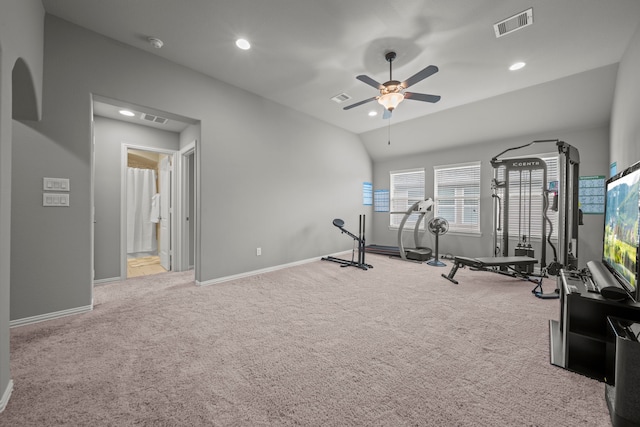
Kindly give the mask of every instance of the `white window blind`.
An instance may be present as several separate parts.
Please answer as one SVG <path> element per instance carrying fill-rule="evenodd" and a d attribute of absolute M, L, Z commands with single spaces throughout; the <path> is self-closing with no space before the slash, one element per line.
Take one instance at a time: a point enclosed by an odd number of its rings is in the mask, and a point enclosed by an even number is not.
<path fill-rule="evenodd" d="M 399 227 L 405 212 L 416 202 L 424 200 L 425 194 L 425 174 L 424 169 L 412 169 L 414 170 L 394 171 L 390 172 L 390 227 Z M 412 230 L 419 216 L 418 214 L 412 214 L 404 226 Z"/>
<path fill-rule="evenodd" d="M 449 231 L 472 233 L 480 233 L 480 221 L 479 217 L 480 207 L 480 176 L 481 166 L 480 161 L 461 165 L 438 166 L 434 167 L 435 216 L 445 218 L 449 224 Z"/>
<path fill-rule="evenodd" d="M 526 240 L 542 240 L 543 210 L 543 189 L 548 189 L 551 182 L 558 181 L 558 156 L 554 154 L 541 154 L 526 157 L 534 157 L 539 158 L 545 162 L 547 167 L 547 182 L 543 183 L 543 170 L 525 171 L 514 170 L 510 171 L 508 194 L 508 229 L 509 237 L 522 242 L 524 235 Z M 547 213 L 552 225 L 552 239 L 557 239 L 558 219 L 558 213 L 548 208 Z M 499 168 L 497 179 L 501 182 L 505 181 L 505 167 Z M 505 188 L 500 188 L 497 192 L 502 204 L 505 199 Z M 504 217 L 500 214 L 500 229 L 504 231 Z M 544 239 L 548 236 L 550 228 L 547 222 Z M 554 201 L 551 194 L 549 200 L 549 206 Z"/>

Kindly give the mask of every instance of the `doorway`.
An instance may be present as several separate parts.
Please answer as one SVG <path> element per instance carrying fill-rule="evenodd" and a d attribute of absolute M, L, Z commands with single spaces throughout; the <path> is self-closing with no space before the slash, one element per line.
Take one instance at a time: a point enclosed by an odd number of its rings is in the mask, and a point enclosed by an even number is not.
<path fill-rule="evenodd" d="M 121 223 L 122 242 L 125 246 L 121 252 L 122 260 L 121 274 L 123 278 L 129 278 L 173 271 L 172 249 L 174 245 L 173 219 L 172 215 L 176 192 L 173 174 L 176 152 L 169 150 L 161 150 L 145 147 L 139 147 L 123 144 L 123 171 L 121 191 L 123 217 Z"/>
<path fill-rule="evenodd" d="M 152 197 L 166 185 L 169 196 L 162 198 L 171 203 L 159 203 L 159 209 L 169 209 L 156 217 L 151 233 L 155 233 L 155 246 L 132 250 L 138 255 L 142 252 L 151 252 L 150 256 L 163 257 L 164 270 L 176 272 L 186 270 L 193 266 L 195 272 L 198 263 L 197 230 L 194 210 L 198 210 L 197 195 L 195 188 L 198 151 L 196 142 L 200 133 L 200 121 L 169 113 L 93 95 L 92 189 L 93 222 L 94 280 L 95 285 L 124 280 L 138 274 L 128 271 L 127 258 L 144 258 L 140 256 L 131 256 L 127 232 L 127 176 L 129 164 L 128 149 L 139 151 L 136 155 L 154 155 L 153 164 L 130 165 L 134 167 L 155 169 L 156 188 L 147 191 Z M 164 155 L 167 160 L 167 181 L 162 179 L 160 158 Z M 140 259 L 136 262 L 144 270 L 149 270 L 152 261 Z M 191 179 L 194 185 L 182 186 L 182 179 Z M 183 168 L 183 159 L 194 159 Z M 183 198 L 183 187 L 189 191 L 187 197 Z M 133 112 L 133 116 L 123 115 L 123 112 Z M 190 205 L 183 208 L 184 198 Z M 166 233 L 169 237 L 163 239 L 160 233 Z M 181 173 L 183 169 L 187 171 L 184 178 Z M 183 253 L 187 253 L 187 259 L 183 261 Z M 151 274 L 159 269 L 142 273 Z M 150 121 L 151 113 L 155 119 Z M 153 264 L 160 264 L 154 260 Z"/>

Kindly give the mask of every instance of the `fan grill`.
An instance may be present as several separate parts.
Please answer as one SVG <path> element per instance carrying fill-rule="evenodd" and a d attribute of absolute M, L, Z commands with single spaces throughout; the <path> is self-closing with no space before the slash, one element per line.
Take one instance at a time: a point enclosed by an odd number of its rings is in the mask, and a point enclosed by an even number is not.
<path fill-rule="evenodd" d="M 494 25 L 494 29 L 496 37 L 499 38 L 506 35 L 523 28 L 533 24 L 533 8 L 530 8 L 524 11 L 506 19 L 495 24 Z"/>
<path fill-rule="evenodd" d="M 336 95 L 329 99 L 337 103 L 342 103 L 348 100 L 352 99 L 352 97 L 345 93 L 341 93 L 337 95 Z"/>
<path fill-rule="evenodd" d="M 146 113 L 143 113 L 141 116 L 142 119 L 148 121 L 160 124 L 166 124 L 168 121 L 168 119 L 163 117 L 158 116 Z"/>

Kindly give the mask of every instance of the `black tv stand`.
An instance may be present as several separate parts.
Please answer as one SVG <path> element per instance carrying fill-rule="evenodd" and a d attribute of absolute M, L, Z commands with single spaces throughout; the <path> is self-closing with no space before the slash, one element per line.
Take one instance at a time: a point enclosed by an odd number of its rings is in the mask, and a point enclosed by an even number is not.
<path fill-rule="evenodd" d="M 640 425 L 640 407 L 638 403 L 640 392 L 640 345 L 637 338 L 640 334 L 640 323 L 614 317 L 608 317 L 607 362 L 606 373 L 607 383 L 605 387 L 605 398 L 610 414 L 613 427 L 627 427 Z"/>
<path fill-rule="evenodd" d="M 634 321 L 640 321 L 640 304 L 630 299 L 619 301 L 604 298 L 600 293 L 589 291 L 581 275 L 576 271 L 561 270 L 558 276 L 558 288 L 560 292 L 560 320 L 550 320 L 550 356 L 552 364 L 583 375 L 602 381 L 607 381 L 606 373 L 607 317 L 613 316 Z M 594 275 L 593 279 L 599 289 L 605 288 L 614 282 L 615 278 L 609 274 Z"/>

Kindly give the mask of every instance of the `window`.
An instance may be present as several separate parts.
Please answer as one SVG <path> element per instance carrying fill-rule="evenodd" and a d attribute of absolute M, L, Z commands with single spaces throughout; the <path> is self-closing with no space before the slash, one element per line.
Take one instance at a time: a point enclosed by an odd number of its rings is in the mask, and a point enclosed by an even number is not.
<path fill-rule="evenodd" d="M 424 169 L 412 169 L 414 170 L 396 171 L 390 172 L 390 227 L 398 228 L 406 211 L 416 202 L 424 200 L 425 188 L 425 180 Z M 411 214 L 404 227 L 413 228 L 420 214 Z"/>
<path fill-rule="evenodd" d="M 543 206 L 543 189 L 550 189 L 550 183 L 558 180 L 558 154 L 540 154 L 526 157 L 534 157 L 543 160 L 547 167 L 547 182 L 543 183 L 543 170 L 525 171 L 511 170 L 509 178 L 508 211 L 509 237 L 521 241 L 523 235 L 528 240 L 540 240 L 542 236 Z M 558 213 L 549 208 L 546 213 L 552 224 L 552 239 L 557 239 L 558 219 Z M 505 168 L 501 166 L 498 170 L 497 178 L 498 182 L 505 181 Z M 499 188 L 497 192 L 502 204 L 504 200 L 505 188 Z M 504 219 L 501 212 L 499 217 L 501 221 L 500 228 L 503 229 Z M 546 228 L 546 236 L 550 230 L 548 222 Z M 549 196 L 549 204 L 551 205 L 553 196 Z M 499 210 L 505 210 L 502 205 Z"/>
<path fill-rule="evenodd" d="M 465 164 L 434 167 L 435 216 L 445 218 L 449 224 L 449 231 L 454 232 L 475 233 L 480 234 L 479 214 L 480 210 L 480 162 L 474 162 Z"/>

